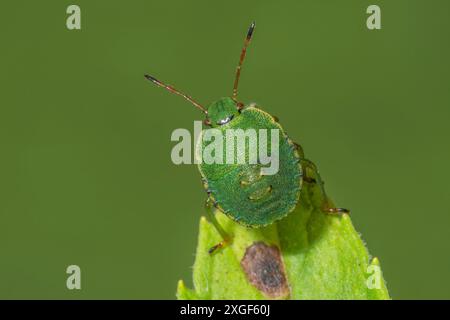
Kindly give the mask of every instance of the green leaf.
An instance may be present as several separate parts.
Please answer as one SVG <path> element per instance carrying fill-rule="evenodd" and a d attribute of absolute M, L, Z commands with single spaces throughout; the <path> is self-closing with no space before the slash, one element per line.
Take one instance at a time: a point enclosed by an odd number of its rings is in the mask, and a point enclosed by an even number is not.
<path fill-rule="evenodd" d="M 239 225 L 218 211 L 215 216 L 227 233 L 233 236 L 233 242 L 211 255 L 207 252 L 211 247 L 221 241 L 221 237 L 212 224 L 205 218 L 201 217 L 198 244 L 193 273 L 194 290 L 186 288 L 183 281 L 178 282 L 177 299 L 357 299 L 390 299 L 377 258 L 371 259 L 365 246 L 359 235 L 355 230 L 348 215 L 329 215 L 321 211 L 322 200 L 318 185 L 305 183 L 296 209 L 285 218 L 267 227 L 256 229 L 249 229 Z"/>

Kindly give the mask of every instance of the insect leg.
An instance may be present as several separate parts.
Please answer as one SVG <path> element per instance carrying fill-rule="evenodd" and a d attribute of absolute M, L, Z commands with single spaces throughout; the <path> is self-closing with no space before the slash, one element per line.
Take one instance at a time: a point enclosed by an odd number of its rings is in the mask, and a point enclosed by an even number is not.
<path fill-rule="evenodd" d="M 304 170 L 304 174 L 303 179 L 307 182 L 312 182 L 318 184 L 324 201 L 322 209 L 325 212 L 329 214 L 341 214 L 351 212 L 347 209 L 343 208 L 337 208 L 330 206 L 328 198 L 325 191 L 324 184 L 321 178 L 318 170 L 315 164 L 311 161 L 303 158 L 300 160 Z M 307 177 L 307 168 L 311 169 L 315 173 L 315 178 Z"/>
<path fill-rule="evenodd" d="M 211 254 L 222 248 L 231 242 L 231 238 L 227 232 L 225 231 L 216 218 L 214 210 L 214 205 L 212 199 L 208 196 L 207 201 L 206 199 L 205 205 L 206 211 L 207 211 L 210 218 L 211 222 L 222 238 L 222 241 L 212 247 L 208 250 L 208 253 Z"/>

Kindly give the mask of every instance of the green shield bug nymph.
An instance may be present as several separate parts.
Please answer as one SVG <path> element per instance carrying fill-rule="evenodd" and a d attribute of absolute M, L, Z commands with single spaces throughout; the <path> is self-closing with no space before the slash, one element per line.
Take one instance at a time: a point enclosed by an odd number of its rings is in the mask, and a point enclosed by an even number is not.
<path fill-rule="evenodd" d="M 314 163 L 304 158 L 302 147 L 291 140 L 274 117 L 253 105 L 246 106 L 237 100 L 237 90 L 242 66 L 255 26 L 254 21 L 248 30 L 240 57 L 236 72 L 232 96 L 222 98 L 211 104 L 206 108 L 187 95 L 149 75 L 144 76 L 155 84 L 185 98 L 204 113 L 206 117 L 204 124 L 215 130 L 215 139 L 222 139 L 220 146 L 223 153 L 220 157 L 224 161 L 217 163 L 199 162 L 199 168 L 204 186 L 208 194 L 207 203 L 218 209 L 235 221 L 247 227 L 261 227 L 269 225 L 289 214 L 298 204 L 303 181 L 318 184 L 322 193 L 323 201 L 323 212 L 328 213 L 337 213 L 348 212 L 348 209 L 330 207 L 320 176 Z M 269 145 L 277 145 L 278 149 L 278 170 L 273 174 L 263 174 L 263 169 L 267 167 L 267 163 L 261 163 L 260 159 L 252 163 L 248 160 L 261 153 L 261 146 L 258 142 L 256 149 L 249 147 L 252 141 L 259 140 L 264 130 L 276 130 L 279 136 Z M 230 129 L 246 133 L 250 129 L 255 131 L 255 136 L 246 136 L 248 144 L 245 139 L 241 155 L 246 161 L 225 161 L 227 146 L 235 143 L 235 138 L 227 139 Z M 211 215 L 212 222 L 223 237 L 223 241 L 210 249 L 210 253 L 232 240 L 217 223 L 212 210 L 208 210 Z M 212 142 L 204 139 L 202 132 L 197 143 L 196 153 L 200 154 Z M 232 154 L 232 160 L 236 160 L 240 151 Z M 314 177 L 308 177 L 307 169 L 314 173 Z"/>

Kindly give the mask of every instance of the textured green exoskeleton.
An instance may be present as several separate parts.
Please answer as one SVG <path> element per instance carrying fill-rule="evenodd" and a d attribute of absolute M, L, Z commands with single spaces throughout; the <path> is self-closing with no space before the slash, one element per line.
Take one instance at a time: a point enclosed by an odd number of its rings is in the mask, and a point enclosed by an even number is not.
<path fill-rule="evenodd" d="M 235 221 L 247 227 L 262 227 L 273 223 L 289 214 L 298 204 L 301 189 L 303 181 L 318 183 L 321 189 L 324 201 L 322 210 L 327 213 L 349 212 L 347 209 L 330 207 L 320 177 L 314 164 L 305 158 L 301 147 L 289 139 L 281 126 L 274 117 L 253 105 L 246 106 L 237 100 L 237 91 L 241 67 L 256 24 L 252 23 L 247 33 L 236 72 L 232 97 L 222 98 L 205 108 L 189 96 L 164 83 L 149 75 L 144 76 L 155 84 L 183 97 L 205 113 L 206 117 L 204 124 L 220 131 L 223 142 L 223 161 L 219 163 L 200 163 L 199 168 L 208 197 L 209 206 L 213 205 Z M 248 161 L 253 152 L 259 153 L 260 147 L 257 143 L 257 149 L 249 149 L 251 139 L 258 140 L 260 128 L 269 131 L 273 129 L 278 129 L 279 167 L 277 173 L 272 175 L 263 175 L 260 170 L 267 164 L 257 162 L 252 164 Z M 245 163 L 234 161 L 230 164 L 225 160 L 226 150 L 226 145 L 231 142 L 226 138 L 229 129 L 238 130 L 254 129 L 257 133 L 256 137 L 249 137 L 245 146 Z M 212 221 L 225 240 L 211 248 L 210 253 L 231 240 L 217 222 L 213 213 Z M 197 143 L 196 154 L 198 158 L 211 141 L 204 140 L 202 132 Z M 267 142 L 267 150 L 271 150 L 270 137 Z M 308 170 L 313 173 L 314 177 L 308 177 Z"/>
<path fill-rule="evenodd" d="M 295 208 L 299 198 L 302 181 L 302 168 L 300 161 L 303 155 L 299 153 L 294 143 L 288 138 L 283 129 L 271 115 L 253 106 L 249 106 L 238 111 L 235 101 L 230 98 L 222 98 L 208 107 L 208 117 L 213 127 L 221 131 L 223 139 L 223 164 L 212 163 L 214 164 L 199 163 L 199 169 L 204 181 L 204 185 L 213 204 L 235 221 L 249 227 L 259 227 L 267 225 L 282 218 Z M 278 161 L 279 165 L 278 172 L 272 175 L 261 175 L 261 164 L 249 164 L 249 143 L 257 144 L 260 129 L 267 130 L 269 135 L 271 129 L 279 129 L 279 156 Z M 225 159 L 227 144 L 231 143 L 236 144 L 235 139 L 227 139 L 227 132 L 231 129 L 240 129 L 244 132 L 248 129 L 254 129 L 257 134 L 255 138 L 249 136 L 245 148 L 246 160 L 244 164 L 237 164 L 237 155 L 235 155 L 233 164 L 227 164 Z M 201 135 L 197 143 L 197 157 L 211 142 L 205 141 Z M 221 119 L 232 118 L 227 124 L 218 125 Z M 267 150 L 271 150 L 270 139 L 267 139 Z M 259 154 L 259 144 L 256 150 Z"/>

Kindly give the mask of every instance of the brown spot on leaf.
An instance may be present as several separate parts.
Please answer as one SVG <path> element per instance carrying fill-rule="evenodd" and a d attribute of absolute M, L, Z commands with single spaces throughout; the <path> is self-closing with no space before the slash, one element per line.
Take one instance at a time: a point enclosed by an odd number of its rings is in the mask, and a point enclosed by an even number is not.
<path fill-rule="evenodd" d="M 288 287 L 283 264 L 279 250 L 276 246 L 269 246 L 262 242 L 256 242 L 247 248 L 243 258 L 241 261 L 241 265 L 250 283 L 260 290 L 263 294 L 269 298 L 284 298 L 289 296 L 289 287 Z"/>

